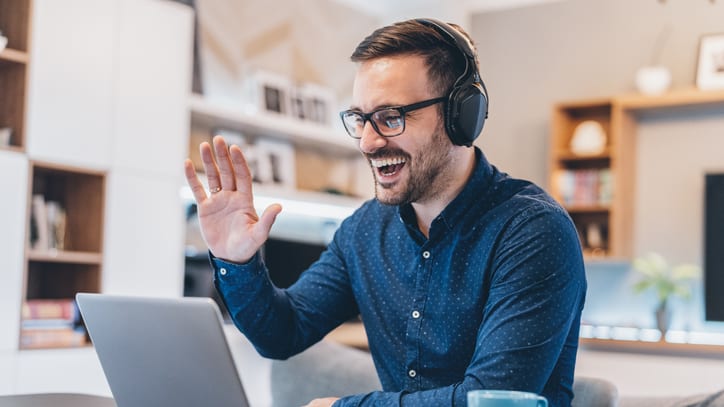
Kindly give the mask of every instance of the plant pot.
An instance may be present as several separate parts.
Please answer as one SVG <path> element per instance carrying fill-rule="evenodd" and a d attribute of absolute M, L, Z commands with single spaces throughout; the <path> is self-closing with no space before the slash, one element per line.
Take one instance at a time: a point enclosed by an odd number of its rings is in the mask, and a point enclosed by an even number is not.
<path fill-rule="evenodd" d="M 671 312 L 665 301 L 657 307 L 655 313 L 656 325 L 657 329 L 661 332 L 661 340 L 665 340 L 665 335 L 668 330 L 671 320 Z"/>

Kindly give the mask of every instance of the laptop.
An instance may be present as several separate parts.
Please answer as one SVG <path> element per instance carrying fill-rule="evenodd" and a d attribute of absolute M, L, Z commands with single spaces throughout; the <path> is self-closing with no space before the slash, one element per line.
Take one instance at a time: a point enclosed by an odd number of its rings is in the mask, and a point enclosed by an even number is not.
<path fill-rule="evenodd" d="M 116 403 L 118 407 L 168 406 L 181 407 L 215 406 L 220 407 L 249 407 L 248 401 L 225 336 L 220 312 L 215 302 L 207 298 L 157 298 L 118 296 L 102 294 L 78 293 L 76 300 Z"/>

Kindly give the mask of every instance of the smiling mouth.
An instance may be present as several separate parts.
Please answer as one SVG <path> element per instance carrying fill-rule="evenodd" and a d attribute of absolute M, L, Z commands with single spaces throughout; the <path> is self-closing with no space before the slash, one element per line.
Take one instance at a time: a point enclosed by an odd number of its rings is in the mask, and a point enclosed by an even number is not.
<path fill-rule="evenodd" d="M 398 158 L 375 159 L 371 159 L 370 162 L 373 168 L 375 168 L 380 175 L 384 177 L 389 177 L 394 175 L 400 171 L 404 166 L 406 162 L 405 158 L 397 157 Z"/>

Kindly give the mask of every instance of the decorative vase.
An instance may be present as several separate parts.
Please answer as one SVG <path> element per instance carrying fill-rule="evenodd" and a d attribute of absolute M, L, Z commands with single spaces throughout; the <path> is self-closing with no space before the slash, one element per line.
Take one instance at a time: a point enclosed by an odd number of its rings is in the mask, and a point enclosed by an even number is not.
<path fill-rule="evenodd" d="M 667 305 L 667 301 L 663 300 L 658 306 L 655 311 L 656 325 L 657 329 L 661 332 L 661 341 L 665 340 L 665 336 L 670 324 L 671 318 L 671 311 Z"/>
<path fill-rule="evenodd" d="M 638 69 L 636 73 L 636 88 L 642 93 L 650 95 L 655 95 L 663 93 L 668 90 L 671 83 L 671 74 L 667 67 L 660 66 L 646 66 Z"/>

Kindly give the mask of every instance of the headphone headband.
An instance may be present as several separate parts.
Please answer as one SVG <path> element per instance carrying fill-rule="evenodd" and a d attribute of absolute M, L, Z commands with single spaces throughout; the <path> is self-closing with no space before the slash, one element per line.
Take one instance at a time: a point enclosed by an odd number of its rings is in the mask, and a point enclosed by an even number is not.
<path fill-rule="evenodd" d="M 432 28 L 444 37 L 447 43 L 457 49 L 463 56 L 466 62 L 465 70 L 456 80 L 448 97 L 445 110 L 445 125 L 447 133 L 453 143 L 457 145 L 471 146 L 482 130 L 484 122 L 488 115 L 488 97 L 486 88 L 480 76 L 473 45 L 470 41 L 457 30 L 448 24 L 434 19 L 416 19 L 415 21 Z"/>

